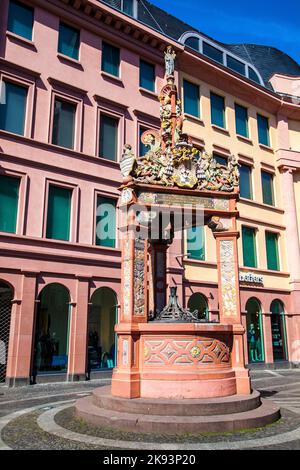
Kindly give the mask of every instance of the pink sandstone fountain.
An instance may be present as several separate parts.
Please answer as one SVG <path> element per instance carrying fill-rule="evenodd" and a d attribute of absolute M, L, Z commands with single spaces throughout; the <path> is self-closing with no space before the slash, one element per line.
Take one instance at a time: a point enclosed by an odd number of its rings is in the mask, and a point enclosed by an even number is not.
<path fill-rule="evenodd" d="M 175 53 L 169 46 L 165 52 L 166 82 L 160 93 L 161 130 L 151 129 L 142 134 L 142 142 L 150 148 L 144 157 L 135 158 L 130 145 L 126 145 L 120 166 L 123 177 L 119 207 L 121 215 L 120 234 L 122 253 L 122 294 L 120 317 L 115 329 L 117 336 L 117 366 L 113 371 L 112 386 L 96 388 L 91 396 L 80 399 L 76 404 L 76 415 L 91 423 L 127 431 L 177 433 L 195 433 L 233 430 L 258 427 L 276 421 L 280 415 L 278 407 L 269 401 L 262 400 L 259 393 L 251 389 L 249 371 L 245 368 L 244 347 L 244 328 L 241 323 L 239 287 L 236 220 L 238 216 L 236 205 L 239 193 L 239 172 L 236 157 L 230 156 L 227 167 L 218 164 L 212 156 L 195 148 L 188 136 L 182 132 L 183 118 L 174 75 Z M 219 322 L 211 322 L 201 319 L 197 311 L 192 312 L 183 308 L 177 292 L 176 266 L 173 270 L 172 285 L 167 286 L 167 251 L 177 234 L 185 228 L 198 226 L 199 222 L 209 226 L 216 241 L 218 274 Z M 167 301 L 168 286 L 171 293 Z"/>

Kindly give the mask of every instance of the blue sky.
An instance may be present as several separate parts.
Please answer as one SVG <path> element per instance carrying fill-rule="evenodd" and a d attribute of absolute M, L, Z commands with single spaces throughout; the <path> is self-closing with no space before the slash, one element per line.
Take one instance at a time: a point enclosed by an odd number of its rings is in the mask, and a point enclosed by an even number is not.
<path fill-rule="evenodd" d="M 238 0 L 148 0 L 152 3 L 174 15 L 208 35 L 222 42 L 229 43 L 250 43 L 274 46 L 288 54 L 300 64 L 300 0 L 250 0 L 250 2 Z"/>

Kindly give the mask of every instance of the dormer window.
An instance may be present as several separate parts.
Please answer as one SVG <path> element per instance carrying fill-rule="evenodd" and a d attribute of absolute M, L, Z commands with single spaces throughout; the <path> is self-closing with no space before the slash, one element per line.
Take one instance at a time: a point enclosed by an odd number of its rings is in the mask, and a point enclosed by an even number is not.
<path fill-rule="evenodd" d="M 186 39 L 185 44 L 186 45 L 198 51 L 199 51 L 199 38 L 195 37 L 190 37 Z"/>

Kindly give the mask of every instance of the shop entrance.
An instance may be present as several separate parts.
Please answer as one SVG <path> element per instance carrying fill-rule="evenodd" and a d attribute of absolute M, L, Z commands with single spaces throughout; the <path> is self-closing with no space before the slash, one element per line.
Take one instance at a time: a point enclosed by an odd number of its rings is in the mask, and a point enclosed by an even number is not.
<path fill-rule="evenodd" d="M 248 359 L 249 363 L 264 362 L 265 358 L 264 355 L 263 332 L 262 318 L 261 311 L 261 306 L 259 301 L 255 298 L 252 298 L 247 301 L 246 307 L 247 329 Z"/>
<path fill-rule="evenodd" d="M 117 294 L 111 289 L 106 287 L 102 287 L 97 289 L 92 296 L 90 310 L 88 320 L 88 371 L 100 369 L 112 369 L 116 364 L 116 336 L 114 330 L 115 325 L 117 321 Z"/>
<path fill-rule="evenodd" d="M 6 377 L 7 361 L 9 340 L 11 319 L 11 310 L 12 306 L 11 302 L 13 298 L 13 291 L 11 287 L 6 283 L 0 281 L 0 382 L 5 382 Z"/>
<path fill-rule="evenodd" d="M 273 355 L 274 361 L 280 361 L 287 360 L 288 354 L 287 356 L 286 337 L 285 319 L 284 312 L 284 307 L 281 301 L 275 299 L 271 304 L 270 308 L 271 314 L 271 325 L 272 339 Z"/>
<path fill-rule="evenodd" d="M 69 321 L 70 297 L 68 289 L 62 285 L 57 283 L 53 283 L 46 286 L 40 293 L 36 317 L 34 353 L 33 364 L 33 379 L 37 374 L 44 373 L 67 372 L 68 362 L 69 336 Z"/>

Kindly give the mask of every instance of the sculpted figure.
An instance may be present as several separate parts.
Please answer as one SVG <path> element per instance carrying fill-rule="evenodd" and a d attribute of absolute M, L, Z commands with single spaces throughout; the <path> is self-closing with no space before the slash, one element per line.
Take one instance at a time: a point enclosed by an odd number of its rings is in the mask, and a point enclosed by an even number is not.
<path fill-rule="evenodd" d="M 176 54 L 172 47 L 173 46 L 168 46 L 165 52 L 165 66 L 166 76 L 173 76 L 174 74 L 175 66 L 175 62 Z"/>

